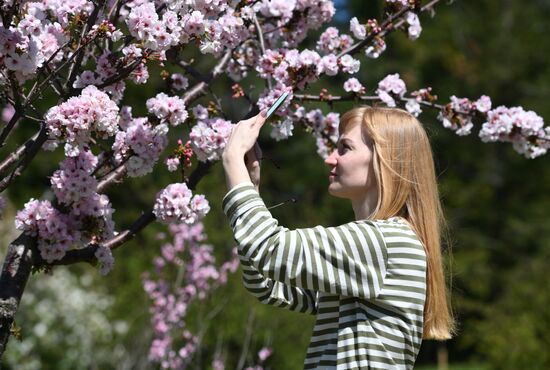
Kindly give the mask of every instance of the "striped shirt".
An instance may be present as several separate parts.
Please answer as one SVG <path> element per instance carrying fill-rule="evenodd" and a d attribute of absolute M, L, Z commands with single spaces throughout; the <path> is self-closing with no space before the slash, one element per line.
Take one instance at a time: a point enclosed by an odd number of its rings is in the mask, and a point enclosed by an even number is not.
<path fill-rule="evenodd" d="M 412 369 L 422 341 L 423 313 L 426 291 L 426 256 L 423 246 L 406 221 L 396 217 L 385 220 L 367 221 L 355 221 L 336 227 L 317 227 L 292 230 L 279 226 L 250 182 L 234 186 L 224 197 L 222 204 L 237 241 L 245 287 L 263 303 L 269 304 L 316 315 L 316 321 L 304 364 L 304 369 Z"/>

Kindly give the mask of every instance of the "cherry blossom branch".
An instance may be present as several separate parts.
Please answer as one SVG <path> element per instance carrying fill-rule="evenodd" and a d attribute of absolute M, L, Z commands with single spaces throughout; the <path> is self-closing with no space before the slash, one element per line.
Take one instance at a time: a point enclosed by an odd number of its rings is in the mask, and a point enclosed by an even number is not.
<path fill-rule="evenodd" d="M 257 18 L 256 13 L 254 13 L 253 16 L 253 21 L 255 25 L 257 32 L 261 50 L 264 55 L 266 54 L 265 42 L 264 41 L 263 32 L 260 24 Z M 272 80 L 271 76 L 268 76 L 267 81 L 266 79 L 268 86 L 269 90 L 272 90 Z"/>
<path fill-rule="evenodd" d="M 206 93 L 206 88 L 211 81 L 216 77 L 220 75 L 224 70 L 232 55 L 232 51 L 227 51 L 222 58 L 207 77 L 185 93 L 182 98 L 182 99 L 187 107 L 193 100 Z"/>
<path fill-rule="evenodd" d="M 107 188 L 112 184 L 120 182 L 120 181 L 125 175 L 127 171 L 127 169 L 125 163 L 124 163 L 118 167 L 98 183 L 97 188 L 97 192 L 100 193 L 104 193 Z"/>
<path fill-rule="evenodd" d="M 360 41 L 346 49 L 337 55 L 337 59 L 344 55 L 348 54 L 352 55 L 359 51 L 366 46 L 377 36 L 385 36 L 391 32 L 399 27 L 404 21 L 402 17 L 408 12 L 412 10 L 408 7 L 402 7 L 400 10 L 393 14 L 380 25 L 381 30 L 379 33 L 371 32 L 367 35 L 365 39 Z M 427 4 L 421 7 L 420 12 L 424 12 L 432 9 L 440 0 L 432 0 Z M 401 20 L 395 24 L 392 23 L 399 19 Z"/>
<path fill-rule="evenodd" d="M 377 95 L 363 95 L 351 94 L 340 96 L 332 96 L 334 95 L 323 96 L 308 94 L 297 94 L 293 96 L 300 101 L 317 101 L 326 102 L 329 104 L 336 102 L 351 101 L 359 100 L 363 101 L 367 101 L 382 102 L 381 98 Z M 445 105 L 439 104 L 422 100 L 417 102 L 424 106 L 439 110 L 445 109 Z M 404 103 L 415 98 L 410 98 L 395 96 L 394 100 Z M 466 112 L 458 110 L 455 110 L 455 112 L 464 115 L 476 116 L 476 112 Z"/>
<path fill-rule="evenodd" d="M 120 81 L 124 79 L 130 75 L 142 62 L 143 58 L 137 58 L 130 64 L 122 69 L 119 73 L 112 76 L 108 78 L 103 82 L 100 84 L 96 85 L 97 88 L 101 89 Z"/>
<path fill-rule="evenodd" d="M 7 176 L 0 181 L 0 192 L 4 191 L 16 178 L 20 176 L 25 169 L 36 155 L 48 137 L 45 123 L 42 123 L 41 128 L 36 138 L 37 139 L 32 138 L 25 144 L 25 148 L 23 151 L 23 157 L 15 168 L 10 175 Z M 3 166 L 6 161 L 2 162 L 2 167 Z"/>
<path fill-rule="evenodd" d="M 72 62 L 83 48 L 84 48 L 95 39 L 96 36 L 91 37 L 83 44 L 64 62 L 59 66 L 50 74 L 37 86 L 38 80 L 33 87 L 25 100 L 24 105 L 28 104 L 32 104 L 36 96 L 40 96 L 44 89 L 44 87 L 51 79 L 56 78 L 60 72 L 64 67 Z"/>
<path fill-rule="evenodd" d="M 68 77 L 63 88 L 67 89 L 71 89 L 72 86 L 77 74 L 81 67 L 85 49 L 83 47 L 78 54 L 77 57 L 70 67 Z M 97 4 L 95 4 L 93 11 L 88 20 L 86 24 L 83 28 L 80 35 L 79 40 L 79 47 L 86 34 L 96 22 L 100 10 L 104 5 L 106 0 L 99 0 Z"/>
<path fill-rule="evenodd" d="M 38 131 L 34 136 L 5 158 L 0 164 L 0 174 L 7 170 L 11 165 L 21 158 L 21 157 L 32 143 L 37 139 L 40 133 L 40 131 Z"/>
<path fill-rule="evenodd" d="M 15 110 L 14 114 L 11 118 L 7 125 L 5 126 L 0 134 L 0 148 L 4 146 L 5 141 L 16 124 L 19 120 L 21 118 L 25 115 L 24 104 L 21 103 L 21 94 L 18 88 L 16 79 L 10 75 L 8 79 L 9 80 L 12 91 L 13 106 Z"/>
<path fill-rule="evenodd" d="M 23 115 L 22 109 L 21 106 L 19 108 L 15 106 L 14 105 L 15 110 L 14 114 L 11 118 L 7 125 L 5 126 L 0 134 L 0 148 L 3 147 L 8 136 L 11 131 Z"/>

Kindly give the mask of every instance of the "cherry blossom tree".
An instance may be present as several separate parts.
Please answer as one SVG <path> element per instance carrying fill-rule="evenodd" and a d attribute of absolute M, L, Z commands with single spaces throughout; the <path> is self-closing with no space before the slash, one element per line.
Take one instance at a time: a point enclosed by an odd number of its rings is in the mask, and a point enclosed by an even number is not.
<path fill-rule="evenodd" d="M 53 200 L 30 199 L 14 218 L 21 235 L 9 244 L 0 279 L 0 356 L 5 350 L 15 315 L 31 271 L 83 262 L 96 263 L 101 274 L 106 274 L 114 267 L 113 251 L 122 246 L 155 220 L 169 225 L 176 241 L 162 248 L 163 255 L 154 261 L 157 277 L 144 276 L 144 287 L 153 300 L 152 312 L 155 335 L 150 358 L 168 368 L 182 368 L 197 342 L 197 336 L 186 331 L 187 345 L 177 350 L 171 347 L 171 326 L 183 323 L 187 303 L 224 281 L 224 275 L 235 268 L 234 261 L 228 261 L 219 269 L 214 266 L 209 246 L 205 245 L 201 222 L 210 209 L 207 198 L 195 192 L 196 186 L 219 159 L 232 126 L 240 117 L 226 117 L 217 98 L 229 91 L 234 99 L 245 99 L 249 105 L 248 116 L 269 107 L 284 90 L 291 89 L 291 98 L 278 110 L 271 126 L 271 137 L 278 141 L 289 138 L 296 126 L 313 134 L 321 157 L 329 154 L 338 136 L 339 113 L 307 108 L 310 102 L 325 102 L 330 109 L 337 102 L 350 100 L 402 107 L 417 116 L 427 109 L 437 109 L 442 125 L 460 135 L 469 135 L 476 129 L 481 142 L 506 142 L 527 159 L 543 155 L 549 148 L 550 130 L 539 115 L 520 107 L 493 106 L 489 96 L 470 98 L 451 96 L 448 101 L 440 102 L 431 87 L 408 88 L 398 71 L 380 78 L 377 88 L 370 92 L 355 76 L 361 68 L 361 58 L 378 58 L 387 48 L 385 37 L 392 32 L 402 32 L 413 41 L 422 35 L 421 18 L 434 13 L 438 0 L 386 0 L 380 19 L 350 19 L 348 35 L 326 25 L 336 13 L 330 0 L 130 0 L 58 0 L 26 1 L 6 0 L 0 6 L 0 99 L 5 106 L 2 116 L 6 123 L 0 130 L 0 149 L 24 120 L 36 125 L 36 133 L 0 161 L 0 193 L 9 188 L 37 156 L 61 149 L 65 157 L 50 177 Z M 180 180 L 159 190 L 155 202 L 127 229 L 117 230 L 113 208 L 107 192 L 111 186 L 152 174 L 158 161 L 163 161 L 169 171 L 180 172 Z M 128 84 L 147 85 L 151 68 L 161 67 L 165 91 L 149 95 L 145 103 L 147 116 L 134 117 L 131 106 L 123 104 Z M 162 270 L 175 263 L 186 263 L 185 287 L 172 286 L 162 279 Z M 344 95 L 334 95 L 325 88 L 318 95 L 310 92 L 325 80 L 337 75 L 347 76 L 343 85 Z M 216 63 L 207 71 L 195 59 L 184 57 L 191 48 Z M 301 46 L 311 30 L 323 30 L 313 50 Z M 234 81 L 222 91 L 213 91 L 214 83 L 223 76 Z M 264 82 L 261 92 L 243 82 L 252 76 Z M 184 139 L 171 146 L 167 134 L 176 128 Z M 45 109 L 39 103 L 46 96 L 59 102 Z M 214 103 L 205 107 L 196 101 L 207 95 Z"/>

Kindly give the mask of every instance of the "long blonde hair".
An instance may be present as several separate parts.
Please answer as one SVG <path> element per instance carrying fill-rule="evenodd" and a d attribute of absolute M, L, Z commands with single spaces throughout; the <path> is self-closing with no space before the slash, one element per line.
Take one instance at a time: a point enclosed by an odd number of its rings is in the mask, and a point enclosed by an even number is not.
<path fill-rule="evenodd" d="M 454 330 L 454 322 L 448 299 L 441 249 L 441 234 L 445 224 L 437 187 L 432 150 L 426 132 L 418 120 L 407 112 L 401 109 L 363 106 L 347 111 L 341 118 L 339 130 L 341 134 L 352 125 L 362 124 L 362 134 L 366 134 L 373 140 L 373 163 L 379 195 L 377 206 L 368 219 L 385 219 L 396 216 L 405 218 L 421 240 L 427 255 L 427 291 L 424 312 L 424 325 L 423 338 L 428 339 L 444 340 L 450 338 Z"/>

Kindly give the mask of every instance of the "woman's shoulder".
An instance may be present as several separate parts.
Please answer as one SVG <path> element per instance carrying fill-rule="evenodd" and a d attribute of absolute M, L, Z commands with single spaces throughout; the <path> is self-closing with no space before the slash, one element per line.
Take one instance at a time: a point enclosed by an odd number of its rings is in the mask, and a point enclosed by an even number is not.
<path fill-rule="evenodd" d="M 385 219 L 381 219 L 367 220 L 369 219 L 353 221 L 353 223 L 364 224 L 369 224 L 380 227 L 399 227 L 403 228 L 404 227 L 408 229 L 412 229 L 408 221 L 402 217 L 397 216 L 393 216 Z"/>

